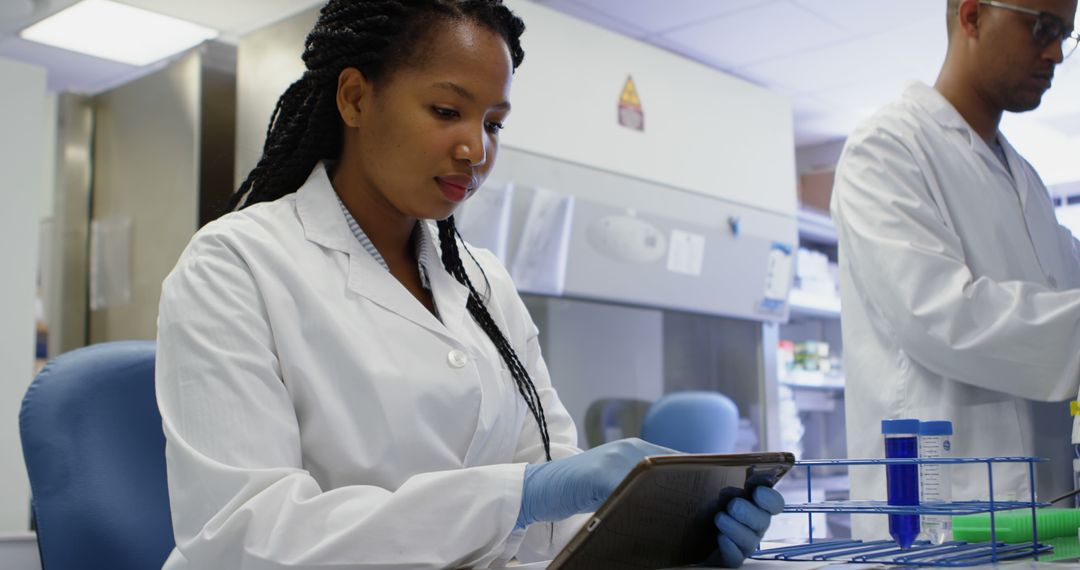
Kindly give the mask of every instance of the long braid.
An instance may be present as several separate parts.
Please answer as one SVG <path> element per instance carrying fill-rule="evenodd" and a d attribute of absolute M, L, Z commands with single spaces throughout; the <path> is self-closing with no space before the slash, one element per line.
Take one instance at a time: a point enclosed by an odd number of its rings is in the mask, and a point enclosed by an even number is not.
<path fill-rule="evenodd" d="M 306 38 L 303 59 L 307 70 L 301 78 L 292 84 L 278 100 L 267 130 L 262 156 L 228 204 L 228 210 L 240 209 L 256 203 L 275 200 L 298 189 L 320 160 L 338 158 L 342 145 L 342 126 L 336 103 L 336 90 L 339 73 L 345 68 L 355 67 L 377 82 L 391 66 L 403 63 L 405 48 L 391 49 L 391 43 L 409 30 L 408 5 L 417 3 L 391 0 L 346 1 L 334 0 L 325 5 L 315 26 Z M 414 10 L 412 21 L 420 14 Z"/>
<path fill-rule="evenodd" d="M 499 0 L 330 0 L 320 11 L 319 19 L 306 39 L 303 60 L 307 70 L 278 100 L 268 126 L 262 156 L 228 203 L 228 210 L 238 210 L 260 202 L 272 201 L 296 191 L 305 181 L 319 161 L 340 158 L 343 128 L 336 102 L 337 81 L 341 71 L 350 67 L 357 68 L 377 86 L 382 79 L 409 61 L 424 42 L 416 41 L 435 29 L 439 19 L 469 20 L 497 33 L 506 41 L 515 70 L 525 57 L 519 40 L 525 25 Z M 452 275 L 469 289 L 467 308 L 474 319 L 493 343 L 510 371 L 519 393 L 537 422 L 547 459 L 551 461 L 550 440 L 541 399 L 527 371 L 509 342 L 487 310 L 484 300 L 471 283 L 459 255 L 453 218 L 438 222 L 443 265 Z"/>
<path fill-rule="evenodd" d="M 487 310 L 484 300 L 475 288 L 467 274 L 460 257 L 457 245 L 457 233 L 453 216 L 437 222 L 440 244 L 442 262 L 447 271 L 468 288 L 469 294 L 466 306 L 471 315 L 493 342 L 510 371 L 519 393 L 524 400 L 538 425 L 547 460 L 551 461 L 550 440 L 541 398 L 528 372 L 518 357 L 514 349 Z"/>

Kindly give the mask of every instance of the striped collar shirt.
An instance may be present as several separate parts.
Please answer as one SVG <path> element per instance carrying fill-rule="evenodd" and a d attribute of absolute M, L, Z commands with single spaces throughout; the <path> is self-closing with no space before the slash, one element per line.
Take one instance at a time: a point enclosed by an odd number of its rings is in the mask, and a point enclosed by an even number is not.
<path fill-rule="evenodd" d="M 344 216 L 351 231 L 361 245 L 385 270 L 389 271 L 388 264 L 338 196 L 338 201 Z M 414 230 L 416 255 L 418 260 L 418 266 L 422 286 L 427 290 L 431 290 L 428 274 L 429 261 L 424 242 L 430 238 L 427 231 L 421 226 L 422 222 L 417 222 Z"/>

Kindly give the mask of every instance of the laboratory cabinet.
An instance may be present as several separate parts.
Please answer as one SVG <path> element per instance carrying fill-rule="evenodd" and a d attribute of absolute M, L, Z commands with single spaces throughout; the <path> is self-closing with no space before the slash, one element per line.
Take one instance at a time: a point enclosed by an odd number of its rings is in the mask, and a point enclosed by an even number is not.
<path fill-rule="evenodd" d="M 733 399 L 741 415 L 737 446 L 739 452 L 780 448 L 775 394 L 775 348 L 776 325 L 788 317 L 786 303 L 769 303 L 770 280 L 777 279 L 775 243 L 795 243 L 795 219 L 702 194 L 507 146 L 485 187 L 456 214 L 461 233 L 472 245 L 490 250 L 504 262 L 540 331 L 540 342 L 555 388 L 577 424 L 583 445 L 596 444 L 586 425 L 594 406 L 623 406 L 618 413 L 641 414 L 647 404 L 670 392 L 693 390 L 717 391 Z M 631 429 L 605 435 L 602 440 L 639 435 Z M 741 232 L 734 232 L 728 220 L 733 217 L 741 219 Z M 680 235 L 690 235 L 700 243 L 677 244 Z"/>

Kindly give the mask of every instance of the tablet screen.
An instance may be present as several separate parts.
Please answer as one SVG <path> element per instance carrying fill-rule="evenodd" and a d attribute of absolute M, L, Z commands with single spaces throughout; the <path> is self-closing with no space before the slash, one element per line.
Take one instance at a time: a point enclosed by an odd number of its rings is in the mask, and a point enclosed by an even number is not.
<path fill-rule="evenodd" d="M 713 521 L 715 514 L 736 496 L 744 496 L 755 487 L 761 485 L 772 486 L 792 467 L 795 458 L 787 452 L 729 455 L 708 455 L 696 454 L 647 457 L 632 470 L 616 490 L 548 567 L 562 570 L 618 568 L 665 568 L 703 562 L 717 547 L 717 530 Z"/>

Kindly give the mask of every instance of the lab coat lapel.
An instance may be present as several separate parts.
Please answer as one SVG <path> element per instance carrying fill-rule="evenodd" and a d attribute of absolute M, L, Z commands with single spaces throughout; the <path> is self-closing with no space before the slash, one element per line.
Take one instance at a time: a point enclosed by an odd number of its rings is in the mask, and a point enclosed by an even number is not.
<path fill-rule="evenodd" d="M 521 421 L 515 419 L 517 428 L 506 428 L 508 418 L 518 418 L 519 411 L 515 404 L 514 414 L 509 414 L 505 399 L 506 387 L 498 384 L 509 381 L 508 372 L 504 372 L 497 355 L 491 358 L 477 358 L 474 365 L 481 371 L 482 394 L 480 412 L 477 417 L 476 428 L 463 462 L 466 467 L 506 461 L 513 453 L 513 434 L 520 433 Z M 471 316 L 467 313 L 468 288 L 456 280 L 443 266 L 438 252 L 439 246 L 437 226 L 434 222 L 425 222 L 422 226 L 427 238 L 423 241 L 424 254 L 428 261 L 428 276 L 442 322 L 452 334 L 465 338 L 473 338 L 486 344 L 485 333 L 471 325 Z M 467 268 L 478 268 L 459 240 L 458 245 L 463 265 Z M 473 270 L 469 277 L 481 295 L 485 295 L 483 277 Z"/>
<path fill-rule="evenodd" d="M 448 329 L 452 331 L 462 323 L 466 316 L 468 295 L 468 288 L 456 280 L 445 268 L 442 263 L 437 228 L 435 222 L 423 222 L 420 227 L 425 233 L 425 238 L 422 243 L 423 253 L 428 261 L 427 272 L 436 306 L 443 324 Z M 467 259 L 467 254 L 461 249 L 459 244 L 459 250 Z"/>
<path fill-rule="evenodd" d="M 304 184 L 296 193 L 296 208 L 305 236 L 308 240 L 327 248 L 351 254 L 357 241 L 350 231 L 339 206 L 337 197 L 328 177 L 324 163 L 320 162 L 313 170 Z"/>
<path fill-rule="evenodd" d="M 307 239 L 324 247 L 346 253 L 349 257 L 347 284 L 349 290 L 420 326 L 449 339 L 454 338 L 440 322 L 362 247 L 349 228 L 341 209 L 338 199 L 326 172 L 324 163 L 319 163 L 297 194 L 297 211 Z"/>
<path fill-rule="evenodd" d="M 931 87 L 915 82 L 909 86 L 906 95 L 914 100 L 930 114 L 942 129 L 949 129 L 960 131 L 965 137 L 971 150 L 991 169 L 1005 180 L 1009 180 L 1017 192 L 1022 205 L 1026 203 L 1027 191 L 1027 182 L 1023 174 L 1023 170 L 1018 163 L 1018 155 L 999 132 L 999 136 L 1006 151 L 1008 168 L 1003 164 L 995 153 L 989 146 L 971 127 L 967 122 L 945 97 Z"/>

